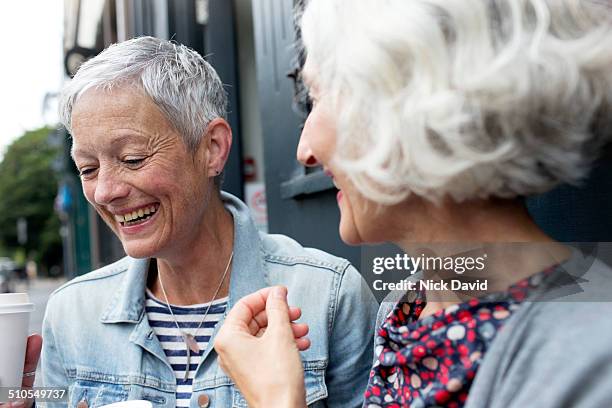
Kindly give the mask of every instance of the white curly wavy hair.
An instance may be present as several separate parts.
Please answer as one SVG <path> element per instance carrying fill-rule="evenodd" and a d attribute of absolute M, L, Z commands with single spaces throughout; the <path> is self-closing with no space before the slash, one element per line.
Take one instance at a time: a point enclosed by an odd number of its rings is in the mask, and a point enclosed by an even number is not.
<path fill-rule="evenodd" d="M 457 201 L 479 198 L 524 196 L 546 191 L 561 183 L 577 183 L 585 177 L 600 148 L 612 135 L 612 5 L 602 0 L 310 0 L 301 19 L 302 35 L 307 54 L 307 67 L 312 67 L 319 91 L 332 102 L 338 134 L 335 164 L 341 168 L 365 197 L 382 204 L 398 203 L 413 193 L 435 202 L 449 196 Z"/>

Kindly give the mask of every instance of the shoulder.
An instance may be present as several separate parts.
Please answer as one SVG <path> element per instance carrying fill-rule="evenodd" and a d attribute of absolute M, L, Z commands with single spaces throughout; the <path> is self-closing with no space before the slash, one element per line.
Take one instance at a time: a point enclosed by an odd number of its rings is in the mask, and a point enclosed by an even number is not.
<path fill-rule="evenodd" d="M 49 298 L 47 306 L 47 314 L 56 313 L 60 315 L 64 313 L 69 313 L 72 315 L 76 315 L 102 307 L 110 298 L 116 294 L 130 265 L 137 260 L 129 257 L 125 257 L 113 263 L 93 271 L 77 277 L 67 282 L 55 290 Z"/>
<path fill-rule="evenodd" d="M 543 301 L 534 305 L 532 312 L 525 316 L 527 327 L 531 334 L 528 338 L 534 339 L 530 342 L 541 345 L 550 344 L 554 346 L 560 341 L 566 343 L 566 347 L 571 348 L 576 345 L 582 349 L 589 344 L 595 348 L 599 345 L 606 345 L 605 349 L 612 354 L 612 349 L 608 347 L 612 342 L 612 325 L 610 325 L 610 319 L 612 315 L 612 302 L 562 301 Z"/>
<path fill-rule="evenodd" d="M 52 294 L 52 297 L 60 293 L 77 289 L 82 287 L 93 286 L 100 283 L 99 281 L 110 280 L 114 280 L 127 271 L 133 259 L 129 257 L 124 257 L 118 261 L 77 277 L 67 282 L 55 290 Z"/>
<path fill-rule="evenodd" d="M 304 314 L 312 312 L 311 321 L 323 321 L 321 316 L 328 315 L 329 331 L 332 327 L 337 312 L 343 313 L 358 312 L 368 309 L 361 314 L 373 322 L 378 304 L 361 275 L 349 261 L 317 249 L 304 247 L 296 241 L 284 235 L 266 234 L 261 234 L 263 256 L 268 284 L 281 284 L 288 287 L 290 299 L 296 304 L 302 305 Z M 341 322 L 348 324 L 351 319 Z M 305 321 L 309 320 L 305 315 Z"/>
<path fill-rule="evenodd" d="M 480 387 L 474 387 L 474 395 L 488 395 L 499 403 L 491 403 L 485 406 L 583 406 L 609 406 L 610 401 L 609 390 L 612 385 L 612 326 L 609 321 L 612 314 L 612 302 L 556 301 L 539 301 L 524 304 L 504 327 L 485 356 L 476 379 Z M 595 401 L 608 401 L 604 405 Z M 540 384 L 548 384 L 543 389 Z"/>
<path fill-rule="evenodd" d="M 509 330 L 503 330 L 500 339 L 508 361 L 521 362 L 530 366 L 536 371 L 547 372 L 568 369 L 563 365 L 578 366 L 576 365 L 594 366 L 603 361 L 612 361 L 612 327 L 610 321 L 612 314 L 612 293 L 609 289 L 612 285 L 612 269 L 598 259 L 589 263 L 587 270 L 566 270 L 570 274 L 558 278 L 542 297 L 535 298 L 523 304 L 507 324 Z"/>
<path fill-rule="evenodd" d="M 313 248 L 304 247 L 293 239 L 281 234 L 269 234 L 261 233 L 262 248 L 264 260 L 269 263 L 288 266 L 301 266 L 306 268 L 319 270 L 339 275 L 357 273 L 348 260 L 335 256 L 323 251 Z"/>
<path fill-rule="evenodd" d="M 596 332 L 601 335 L 607 335 L 612 341 L 612 325 L 608 324 L 612 311 L 612 269 L 607 264 L 596 258 L 588 258 L 564 265 L 553 281 L 548 283 L 545 291 L 539 296 L 532 299 L 531 307 L 526 307 L 525 319 L 532 321 L 530 326 L 548 328 L 548 334 L 557 334 L 562 335 L 566 338 L 577 332 L 572 328 L 580 328 L 580 335 L 586 337 L 589 332 Z"/>
<path fill-rule="evenodd" d="M 575 406 L 582 397 L 574 398 L 571 393 L 576 392 L 589 398 L 595 395 L 592 391 L 605 390 L 609 402 L 609 388 L 612 384 L 612 331 L 610 320 L 612 313 L 612 295 L 607 288 L 611 287 L 612 271 L 602 261 L 588 262 L 588 268 L 565 268 L 569 275 L 560 276 L 540 296 L 531 298 L 519 307 L 497 335 L 483 359 L 470 394 L 475 396 L 469 406 L 479 407 L 483 406 L 508 407 L 533 406 Z M 592 402 L 582 404 L 588 406 L 610 406 Z M 604 291 L 595 287 L 607 281 Z M 601 294 L 608 291 L 607 300 Z M 543 389 L 541 384 L 548 384 Z"/>

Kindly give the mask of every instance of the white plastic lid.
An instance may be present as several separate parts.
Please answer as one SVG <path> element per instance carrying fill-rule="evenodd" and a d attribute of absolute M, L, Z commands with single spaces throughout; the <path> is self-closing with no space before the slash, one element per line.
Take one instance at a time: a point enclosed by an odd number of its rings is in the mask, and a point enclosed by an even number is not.
<path fill-rule="evenodd" d="M 34 309 L 34 304 L 30 302 L 29 295 L 26 293 L 8 293 L 4 294 L 0 294 L 0 314 L 7 313 L 32 312 Z"/>

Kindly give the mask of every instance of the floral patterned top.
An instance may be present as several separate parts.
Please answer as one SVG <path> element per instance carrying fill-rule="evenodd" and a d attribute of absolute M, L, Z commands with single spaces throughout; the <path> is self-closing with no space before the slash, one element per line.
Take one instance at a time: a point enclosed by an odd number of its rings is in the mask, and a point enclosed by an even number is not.
<path fill-rule="evenodd" d="M 384 407 L 443 407 L 458 408 L 464 406 L 473 380 L 483 359 L 493 340 L 504 324 L 525 298 L 549 276 L 558 267 L 555 266 L 514 284 L 507 291 L 488 295 L 446 308 L 422 319 L 417 320 L 426 304 L 425 292 L 417 292 L 415 300 L 399 302 L 379 329 L 375 347 L 378 358 L 372 369 L 366 393 L 364 406 L 369 408 Z"/>

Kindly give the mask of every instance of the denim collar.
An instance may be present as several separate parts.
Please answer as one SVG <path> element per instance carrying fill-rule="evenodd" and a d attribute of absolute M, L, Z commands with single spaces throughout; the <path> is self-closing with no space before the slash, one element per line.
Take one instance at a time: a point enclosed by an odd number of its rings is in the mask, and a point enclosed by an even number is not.
<path fill-rule="evenodd" d="M 234 255 L 231 269 L 228 310 L 240 299 L 245 296 L 267 286 L 268 277 L 263 262 L 263 250 L 260 236 L 250 216 L 249 208 L 240 200 L 227 192 L 221 192 L 221 197 L 225 207 L 232 214 L 234 223 Z M 128 257 L 124 260 L 128 263 L 126 273 L 121 285 L 109 302 L 100 319 L 104 323 L 138 323 L 144 315 L 145 293 L 149 263 L 150 259 L 137 259 Z M 119 263 L 125 267 L 125 263 Z"/>

